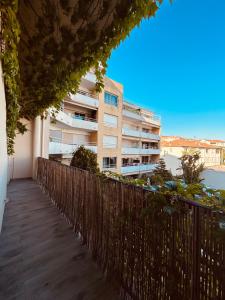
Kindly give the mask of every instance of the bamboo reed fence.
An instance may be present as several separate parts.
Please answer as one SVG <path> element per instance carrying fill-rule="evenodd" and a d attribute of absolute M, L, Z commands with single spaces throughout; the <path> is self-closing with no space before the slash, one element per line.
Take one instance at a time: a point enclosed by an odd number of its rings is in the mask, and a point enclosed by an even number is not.
<path fill-rule="evenodd" d="M 157 198 L 157 195 L 135 186 L 127 185 L 115 180 L 102 178 L 86 171 L 64 165 L 47 159 L 39 158 L 38 163 L 37 179 L 39 183 L 55 204 L 73 226 L 75 232 L 81 234 L 83 241 L 88 247 L 93 257 L 103 271 L 106 276 L 116 281 L 121 295 L 121 299 L 150 300 L 166 299 L 175 300 L 225 300 L 225 215 L 223 214 L 187 201 L 179 200 L 175 206 L 173 200 L 168 199 L 166 203 Z"/>

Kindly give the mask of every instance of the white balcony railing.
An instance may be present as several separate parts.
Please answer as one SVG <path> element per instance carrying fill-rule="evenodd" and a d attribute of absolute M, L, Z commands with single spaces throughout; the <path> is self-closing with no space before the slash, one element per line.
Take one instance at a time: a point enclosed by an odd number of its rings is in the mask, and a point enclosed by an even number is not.
<path fill-rule="evenodd" d="M 146 149 L 140 148 L 124 147 L 122 149 L 122 154 L 125 155 L 159 155 L 160 153 L 160 149 L 150 148 Z"/>
<path fill-rule="evenodd" d="M 109 171 L 117 168 L 117 165 L 115 164 L 110 164 L 108 165 L 103 165 L 103 171 L 107 171 L 108 170 Z"/>
<path fill-rule="evenodd" d="M 94 84 L 96 84 L 97 78 L 96 80 L 96 75 L 94 73 L 90 72 L 86 73 L 86 74 L 83 78 L 88 81 Z"/>
<path fill-rule="evenodd" d="M 71 154 L 81 145 L 73 144 L 67 144 L 55 141 L 50 141 L 49 144 L 49 154 Z M 95 153 L 97 153 L 97 146 L 93 145 L 84 145 L 85 148 L 90 150 L 94 152 Z"/>
<path fill-rule="evenodd" d="M 95 119 L 86 119 L 88 118 L 83 119 L 79 118 L 75 118 L 70 115 L 69 114 L 62 111 L 58 111 L 60 112 L 56 114 L 56 120 L 62 123 L 74 128 L 83 129 L 91 131 L 97 131 L 98 129 L 98 124 Z"/>
<path fill-rule="evenodd" d="M 148 133 L 136 130 L 129 129 L 127 128 L 123 128 L 122 130 L 122 134 L 126 136 L 136 137 L 138 138 L 142 138 L 146 139 L 155 140 L 159 141 L 160 140 L 160 136 L 152 133 Z"/>
<path fill-rule="evenodd" d="M 99 102 L 97 98 L 93 95 L 85 91 L 81 90 L 80 90 L 76 93 L 78 94 L 71 94 L 70 92 L 69 96 L 71 100 L 82 105 L 90 107 L 96 109 L 99 107 Z"/>
<path fill-rule="evenodd" d="M 123 116 L 125 116 L 129 118 L 136 119 L 136 120 L 152 124 L 159 126 L 160 126 L 160 118 L 157 116 L 147 116 L 137 113 L 124 109 L 123 110 Z"/>
<path fill-rule="evenodd" d="M 152 171 L 156 168 L 157 164 L 137 164 L 135 165 L 126 165 L 121 167 L 121 173 L 124 174 L 135 174 L 147 172 L 151 172 Z"/>

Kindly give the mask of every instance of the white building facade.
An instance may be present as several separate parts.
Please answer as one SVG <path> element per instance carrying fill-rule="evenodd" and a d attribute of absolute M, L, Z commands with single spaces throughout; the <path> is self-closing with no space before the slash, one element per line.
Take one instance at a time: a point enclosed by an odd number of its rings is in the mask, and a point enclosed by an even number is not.
<path fill-rule="evenodd" d="M 221 163 L 221 147 L 213 145 L 204 141 L 192 139 L 186 139 L 182 137 L 172 137 L 168 136 L 164 137 L 162 135 L 161 140 L 161 157 L 165 160 L 167 167 L 171 171 L 173 175 L 181 175 L 181 170 L 179 170 L 181 166 L 179 158 L 186 152 L 198 152 L 200 155 L 199 163 L 203 163 L 205 167 L 219 166 Z"/>

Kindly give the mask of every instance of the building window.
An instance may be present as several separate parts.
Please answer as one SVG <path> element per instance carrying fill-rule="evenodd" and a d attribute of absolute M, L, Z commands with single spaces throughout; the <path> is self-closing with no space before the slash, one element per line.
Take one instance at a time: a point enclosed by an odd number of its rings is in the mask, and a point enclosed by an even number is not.
<path fill-rule="evenodd" d="M 115 136 L 104 135 L 103 138 L 103 148 L 117 148 L 117 137 Z"/>
<path fill-rule="evenodd" d="M 148 156 L 142 156 L 142 163 L 145 164 L 149 163 L 150 159 L 150 157 Z"/>
<path fill-rule="evenodd" d="M 104 102 L 107 104 L 112 105 L 116 107 L 118 106 L 118 96 L 112 94 L 108 92 L 105 92 L 104 95 Z"/>
<path fill-rule="evenodd" d="M 116 168 L 117 162 L 117 157 L 104 157 L 103 160 L 103 168 L 106 169 L 112 168 Z"/>
<path fill-rule="evenodd" d="M 105 126 L 117 128 L 118 122 L 118 117 L 116 116 L 104 113 L 104 124 Z"/>

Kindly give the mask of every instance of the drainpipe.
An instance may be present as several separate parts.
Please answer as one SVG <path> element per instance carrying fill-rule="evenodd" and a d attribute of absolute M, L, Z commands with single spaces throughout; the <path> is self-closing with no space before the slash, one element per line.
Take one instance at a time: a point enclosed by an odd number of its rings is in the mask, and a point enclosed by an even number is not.
<path fill-rule="evenodd" d="M 41 156 L 41 147 L 42 149 L 41 143 L 42 145 L 41 138 L 41 125 L 42 121 L 40 116 L 37 116 L 34 121 L 33 138 L 33 176 L 32 174 L 33 179 L 36 179 L 37 165 L 37 158 Z"/>
<path fill-rule="evenodd" d="M 42 124 L 41 131 L 41 157 L 48 159 L 49 157 L 49 140 L 50 122 L 50 117 L 48 114 L 47 118 L 43 118 L 41 121 L 41 126 Z"/>

